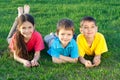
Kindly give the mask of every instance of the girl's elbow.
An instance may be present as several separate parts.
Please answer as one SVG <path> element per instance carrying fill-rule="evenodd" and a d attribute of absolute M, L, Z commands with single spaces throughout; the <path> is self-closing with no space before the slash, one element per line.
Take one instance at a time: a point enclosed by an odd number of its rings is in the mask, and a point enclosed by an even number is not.
<path fill-rule="evenodd" d="M 14 56 L 14 60 L 17 60 L 17 58 L 18 57 Z"/>
<path fill-rule="evenodd" d="M 18 58 L 18 57 L 15 53 L 14 55 L 14 60 L 17 60 Z"/>

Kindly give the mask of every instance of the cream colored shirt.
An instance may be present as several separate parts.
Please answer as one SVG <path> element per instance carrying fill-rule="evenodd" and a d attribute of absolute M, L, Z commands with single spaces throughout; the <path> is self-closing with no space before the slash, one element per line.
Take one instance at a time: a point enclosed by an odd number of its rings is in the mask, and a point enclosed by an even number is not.
<path fill-rule="evenodd" d="M 85 38 L 83 34 L 79 34 L 77 37 L 77 46 L 78 44 L 79 55 L 82 57 L 84 57 L 85 54 L 90 55 L 95 55 L 93 54 L 98 55 L 99 55 L 103 53 L 108 51 L 107 45 L 104 37 L 101 33 L 97 32 L 95 36 L 94 40 L 91 46 L 92 47 L 89 47 Z"/>

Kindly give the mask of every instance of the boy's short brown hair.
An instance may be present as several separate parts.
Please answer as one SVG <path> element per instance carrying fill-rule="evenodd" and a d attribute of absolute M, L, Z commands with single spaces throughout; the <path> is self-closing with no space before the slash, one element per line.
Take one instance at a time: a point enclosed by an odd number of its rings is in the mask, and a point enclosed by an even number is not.
<path fill-rule="evenodd" d="M 60 29 L 64 28 L 64 29 L 68 30 L 72 30 L 74 34 L 74 22 L 73 24 L 72 20 L 68 19 L 61 19 L 57 24 L 57 31 L 56 31 L 58 35 Z"/>
<path fill-rule="evenodd" d="M 80 27 L 82 27 L 84 22 L 87 21 L 94 22 L 96 26 L 96 21 L 93 17 L 89 16 L 86 16 L 82 18 L 80 22 Z"/>

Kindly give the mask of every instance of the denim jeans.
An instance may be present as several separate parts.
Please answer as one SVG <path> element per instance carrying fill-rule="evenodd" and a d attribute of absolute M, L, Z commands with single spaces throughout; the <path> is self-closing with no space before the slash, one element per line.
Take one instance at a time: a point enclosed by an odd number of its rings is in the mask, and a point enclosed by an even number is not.
<path fill-rule="evenodd" d="M 16 30 L 18 22 L 17 24 L 17 18 L 16 18 L 13 24 L 7 37 L 7 41 L 9 45 L 10 42 L 12 37 Z"/>
<path fill-rule="evenodd" d="M 44 37 L 44 40 L 48 46 L 49 47 L 50 47 L 52 43 L 57 36 L 53 33 L 49 34 Z"/>

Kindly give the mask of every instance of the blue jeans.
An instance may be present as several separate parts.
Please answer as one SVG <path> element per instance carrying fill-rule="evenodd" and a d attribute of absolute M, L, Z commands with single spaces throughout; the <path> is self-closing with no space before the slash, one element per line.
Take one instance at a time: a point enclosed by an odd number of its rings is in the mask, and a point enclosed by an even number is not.
<path fill-rule="evenodd" d="M 7 37 L 7 41 L 9 45 L 10 42 L 12 37 L 16 30 L 18 22 L 17 24 L 17 18 L 16 18 L 13 24 Z"/>
<path fill-rule="evenodd" d="M 53 33 L 49 34 L 44 37 L 44 40 L 48 46 L 49 47 L 50 47 L 52 43 L 57 36 Z"/>

